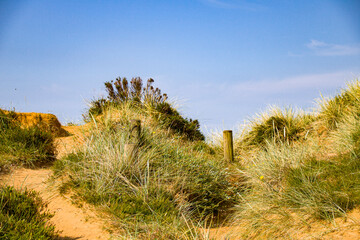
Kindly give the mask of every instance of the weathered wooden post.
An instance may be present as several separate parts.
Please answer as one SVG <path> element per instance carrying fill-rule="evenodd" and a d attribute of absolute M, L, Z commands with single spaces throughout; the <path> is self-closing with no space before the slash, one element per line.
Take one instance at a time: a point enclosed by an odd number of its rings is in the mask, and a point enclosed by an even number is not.
<path fill-rule="evenodd" d="M 129 135 L 129 139 L 130 143 L 133 143 L 138 144 L 140 142 L 141 128 L 141 120 L 135 119 L 131 120 L 130 121 L 130 127 L 129 131 L 130 131 Z"/>
<path fill-rule="evenodd" d="M 232 131 L 230 130 L 225 130 L 224 132 L 223 130 L 224 152 L 224 157 L 225 161 L 229 162 L 233 162 L 234 158 L 233 153 L 233 140 Z"/>
<path fill-rule="evenodd" d="M 124 158 L 125 160 L 129 160 L 133 159 L 136 156 L 137 152 L 137 144 L 131 143 L 129 143 L 124 145 Z"/>
<path fill-rule="evenodd" d="M 130 120 L 129 137 L 128 143 L 124 145 L 124 158 L 125 160 L 129 160 L 133 159 L 136 155 L 137 154 L 138 146 L 140 142 L 141 130 L 141 121 L 136 119 L 132 119 L 134 120 Z"/>

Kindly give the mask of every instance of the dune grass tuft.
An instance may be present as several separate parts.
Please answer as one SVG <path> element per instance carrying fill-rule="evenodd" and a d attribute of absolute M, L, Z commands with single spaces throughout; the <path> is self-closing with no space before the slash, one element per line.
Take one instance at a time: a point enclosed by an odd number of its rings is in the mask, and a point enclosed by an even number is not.
<path fill-rule="evenodd" d="M 260 115 L 254 120 L 250 122 L 249 129 L 242 140 L 248 145 L 253 146 L 263 146 L 266 141 L 283 142 L 290 142 L 298 140 L 304 138 L 311 127 L 310 125 L 314 121 L 314 117 L 310 114 L 308 114 L 301 112 L 296 112 L 292 109 L 288 108 L 283 111 L 275 106 L 268 111 Z"/>
<path fill-rule="evenodd" d="M 341 93 L 332 98 L 321 98 L 318 102 L 319 113 L 318 114 L 318 124 L 327 130 L 333 130 L 337 128 L 339 124 L 347 114 L 352 113 L 360 113 L 359 100 L 360 102 L 360 83 L 357 79 L 347 84 L 347 88 L 342 90 Z"/>

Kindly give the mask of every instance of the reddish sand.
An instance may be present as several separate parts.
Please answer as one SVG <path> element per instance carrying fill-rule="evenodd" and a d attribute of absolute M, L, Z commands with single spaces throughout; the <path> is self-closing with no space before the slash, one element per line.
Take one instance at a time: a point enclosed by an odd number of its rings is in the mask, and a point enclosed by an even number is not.
<path fill-rule="evenodd" d="M 11 174 L 0 177 L 0 181 L 18 188 L 25 188 L 36 190 L 45 201 L 48 202 L 48 210 L 53 213 L 55 213 L 54 217 L 50 220 L 56 227 L 56 230 L 61 231 L 60 236 L 66 239 L 90 240 L 94 239 L 110 239 L 110 234 L 103 228 L 104 222 L 101 218 L 97 216 L 91 207 L 86 204 L 82 203 L 82 207 L 80 208 L 74 205 L 69 197 L 60 195 L 56 188 L 48 184 L 47 180 L 52 173 L 52 171 L 48 169 L 38 169 L 34 170 L 21 168 L 13 171 Z"/>

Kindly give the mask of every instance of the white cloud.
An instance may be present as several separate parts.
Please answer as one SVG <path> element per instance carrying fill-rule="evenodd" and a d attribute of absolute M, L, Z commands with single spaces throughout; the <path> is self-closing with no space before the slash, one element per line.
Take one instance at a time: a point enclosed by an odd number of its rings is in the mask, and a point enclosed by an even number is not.
<path fill-rule="evenodd" d="M 251 81 L 232 83 L 218 82 L 220 83 L 195 83 L 185 86 L 181 91 L 183 95 L 197 101 L 218 101 L 219 97 L 223 101 L 232 101 L 239 98 L 254 99 L 265 97 L 288 96 L 297 96 L 301 97 L 301 95 L 310 92 L 317 92 L 316 94 L 330 90 L 346 87 L 346 83 L 358 78 L 360 72 L 352 73 L 349 71 L 337 71 L 339 72 L 334 72 L 318 74 L 311 74 L 288 77 L 280 79 L 267 79 L 255 81 Z"/>
<path fill-rule="evenodd" d="M 293 91 L 311 89 L 320 88 L 318 89 L 334 88 L 342 86 L 347 82 L 353 80 L 357 76 L 354 74 L 352 74 L 347 71 L 336 72 L 319 74 L 302 75 L 280 79 L 266 80 L 254 82 L 243 82 L 236 85 L 232 87 L 235 91 L 252 92 L 264 93 L 269 94 L 284 93 Z"/>
<path fill-rule="evenodd" d="M 320 56 L 340 56 L 359 55 L 360 53 L 360 45 L 343 45 L 326 43 L 321 41 L 315 40 L 311 40 L 310 43 L 309 43 L 305 45 L 317 55 Z"/>

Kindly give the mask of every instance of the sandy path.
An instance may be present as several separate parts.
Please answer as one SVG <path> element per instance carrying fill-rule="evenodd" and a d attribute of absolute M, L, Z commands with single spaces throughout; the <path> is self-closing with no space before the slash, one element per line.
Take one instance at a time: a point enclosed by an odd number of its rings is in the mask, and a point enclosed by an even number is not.
<path fill-rule="evenodd" d="M 9 174 L 5 175 L 0 175 L 0 182 L 19 188 L 25 188 L 32 189 L 38 192 L 44 201 L 48 202 L 48 210 L 56 215 L 49 221 L 55 225 L 56 230 L 60 231 L 60 239 L 67 240 L 105 240 L 110 238 L 109 232 L 104 229 L 104 220 L 95 214 L 94 208 L 83 202 L 81 208 L 75 206 L 72 202 L 69 196 L 64 196 L 60 195 L 54 184 L 49 184 L 47 180 L 51 176 L 52 172 L 50 169 L 29 169 L 21 168 L 13 171 Z M 81 127 L 66 127 L 66 130 L 75 135 L 72 136 L 59 138 L 56 139 L 58 154 L 58 158 L 71 151 L 78 141 L 77 137 L 81 131 Z"/>
<path fill-rule="evenodd" d="M 40 194 L 44 201 L 48 202 L 48 210 L 53 213 L 55 213 L 54 217 L 50 220 L 61 233 L 60 236 L 64 239 L 77 239 L 82 240 L 109 239 L 110 235 L 103 227 L 104 222 L 96 215 L 91 207 L 84 203 L 80 209 L 71 203 L 71 199 L 60 195 L 56 188 L 46 183 L 47 180 L 52 173 L 52 171 L 48 169 L 26 169 L 22 168 L 13 171 L 11 174 L 1 176 L 0 181 L 17 188 L 26 188 L 35 190 Z"/>

